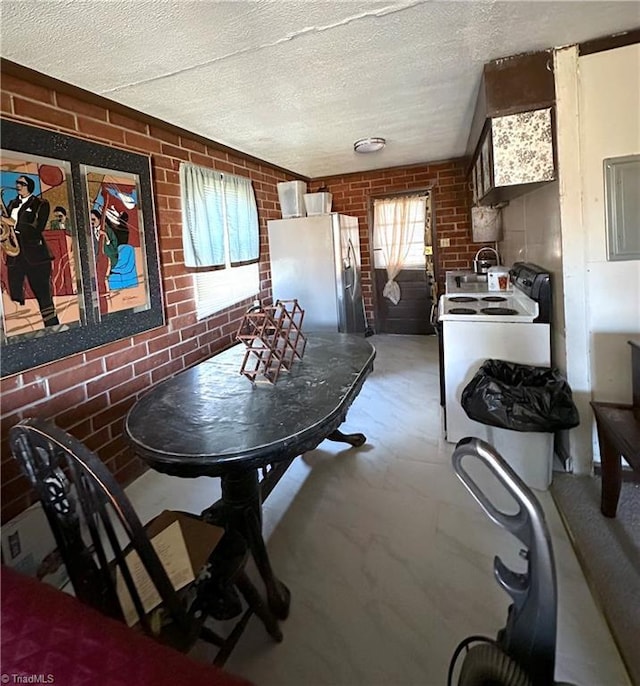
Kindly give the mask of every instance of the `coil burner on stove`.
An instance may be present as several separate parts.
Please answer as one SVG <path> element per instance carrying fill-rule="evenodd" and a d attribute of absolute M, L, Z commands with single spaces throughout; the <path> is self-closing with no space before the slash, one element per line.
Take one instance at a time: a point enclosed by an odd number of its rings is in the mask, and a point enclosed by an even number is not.
<path fill-rule="evenodd" d="M 492 315 L 496 316 L 497 315 L 509 316 L 518 314 L 518 311 L 514 309 L 502 307 L 488 307 L 480 310 L 483 314 Z"/>
<path fill-rule="evenodd" d="M 502 296 L 485 296 L 487 297 L 482 297 L 481 300 L 487 302 L 506 302 L 507 300 L 508 299 Z"/>
<path fill-rule="evenodd" d="M 451 302 L 461 303 L 468 302 L 477 302 L 478 300 L 477 298 L 469 296 L 454 296 L 449 298 L 450 303 Z"/>
<path fill-rule="evenodd" d="M 452 308 L 448 310 L 449 314 L 466 315 L 471 315 L 476 314 L 476 310 L 469 308 L 459 307 L 457 308 Z"/>

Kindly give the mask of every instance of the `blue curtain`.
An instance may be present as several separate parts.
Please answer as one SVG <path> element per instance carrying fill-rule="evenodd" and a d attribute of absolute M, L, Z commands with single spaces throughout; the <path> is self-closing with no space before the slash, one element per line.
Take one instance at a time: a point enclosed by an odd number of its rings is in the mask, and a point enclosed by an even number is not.
<path fill-rule="evenodd" d="M 185 266 L 192 267 L 220 266 L 225 264 L 224 216 L 224 201 L 222 173 L 189 164 L 180 164 L 180 178 L 182 201 L 182 229 Z"/>
<path fill-rule="evenodd" d="M 257 207 L 252 185 L 248 178 L 223 173 L 185 163 L 180 165 L 180 178 L 182 193 L 183 243 L 186 267 L 211 267 L 240 262 L 257 261 L 259 254 L 259 237 Z M 228 260 L 225 250 L 225 242 L 229 248 Z"/>
<path fill-rule="evenodd" d="M 224 175 L 224 193 L 225 197 L 230 259 L 230 263 L 257 261 L 259 256 L 259 236 L 257 206 L 253 189 L 250 179 L 233 175 Z"/>

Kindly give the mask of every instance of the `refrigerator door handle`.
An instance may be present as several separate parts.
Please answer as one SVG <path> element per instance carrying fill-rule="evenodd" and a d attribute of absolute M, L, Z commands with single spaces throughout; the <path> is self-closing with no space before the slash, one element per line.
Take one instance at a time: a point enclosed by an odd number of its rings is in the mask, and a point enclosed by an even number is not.
<path fill-rule="evenodd" d="M 358 279 L 358 275 L 357 262 L 355 258 L 355 249 L 352 242 L 351 238 L 348 239 L 347 257 L 346 261 L 348 266 L 351 270 L 353 275 L 353 282 L 345 288 L 353 288 L 354 294 L 357 293 Z"/>

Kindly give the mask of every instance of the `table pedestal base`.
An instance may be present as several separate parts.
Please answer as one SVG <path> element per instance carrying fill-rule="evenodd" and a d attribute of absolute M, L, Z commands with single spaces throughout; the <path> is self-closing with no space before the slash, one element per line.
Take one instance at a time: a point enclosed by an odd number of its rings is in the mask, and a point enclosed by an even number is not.
<path fill-rule="evenodd" d="M 210 521 L 216 519 L 228 529 L 241 534 L 247 543 L 261 577 L 264 581 L 269 609 L 278 619 L 286 619 L 289 613 L 290 593 L 286 586 L 276 577 L 271 566 L 262 534 L 261 501 L 257 470 L 245 470 L 227 474 L 221 477 L 222 500 L 204 512 L 203 516 Z"/>

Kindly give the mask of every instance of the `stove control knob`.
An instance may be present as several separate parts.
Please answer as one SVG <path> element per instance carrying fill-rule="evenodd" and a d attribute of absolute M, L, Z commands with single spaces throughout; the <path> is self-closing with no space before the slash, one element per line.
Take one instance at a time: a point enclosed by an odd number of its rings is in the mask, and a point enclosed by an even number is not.
<path fill-rule="evenodd" d="M 532 285 L 532 281 L 529 279 L 523 279 L 522 282 L 523 285 L 527 287 L 529 287 Z"/>

